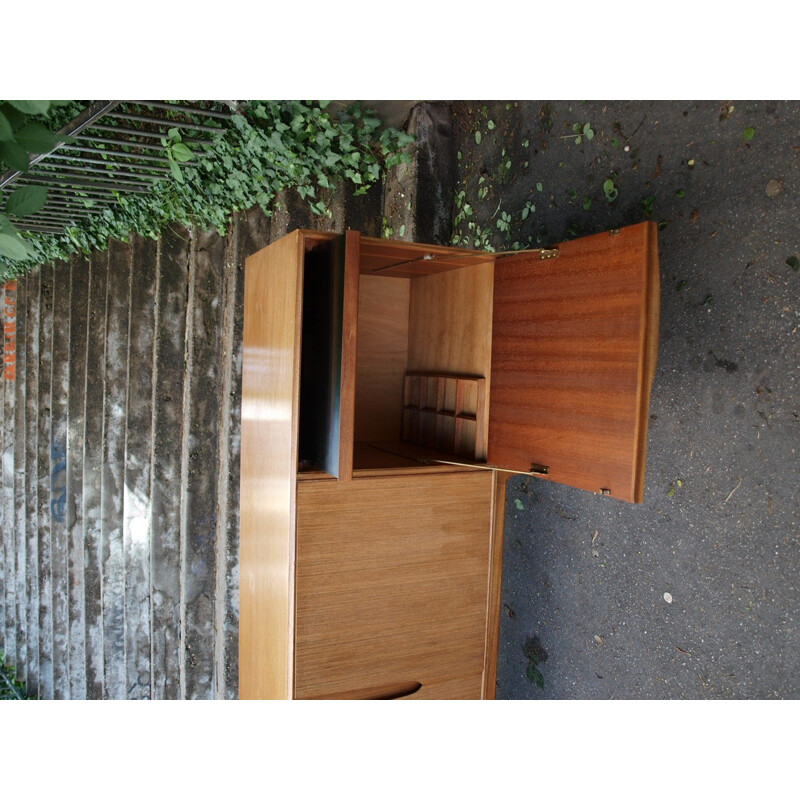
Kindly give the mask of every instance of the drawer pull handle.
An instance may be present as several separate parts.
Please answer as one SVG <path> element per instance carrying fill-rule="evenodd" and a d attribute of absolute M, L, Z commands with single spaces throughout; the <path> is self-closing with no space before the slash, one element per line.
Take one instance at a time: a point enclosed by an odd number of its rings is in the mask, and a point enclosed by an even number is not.
<path fill-rule="evenodd" d="M 318 700 L 389 700 L 398 699 L 410 696 L 418 692 L 422 687 L 421 683 L 413 681 L 411 682 L 398 683 L 365 689 L 351 690 L 312 697 L 307 699 Z"/>

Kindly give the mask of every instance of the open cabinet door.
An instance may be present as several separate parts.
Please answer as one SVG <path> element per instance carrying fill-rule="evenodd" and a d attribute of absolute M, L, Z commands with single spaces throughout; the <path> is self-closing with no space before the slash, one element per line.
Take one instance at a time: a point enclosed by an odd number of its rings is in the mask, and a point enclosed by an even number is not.
<path fill-rule="evenodd" d="M 559 245 L 557 258 L 533 251 L 499 258 L 495 264 L 491 369 L 492 381 L 489 405 L 488 464 L 503 469 L 534 473 L 551 480 L 631 502 L 643 501 L 649 397 L 657 356 L 660 287 L 655 224 L 649 222 Z"/>

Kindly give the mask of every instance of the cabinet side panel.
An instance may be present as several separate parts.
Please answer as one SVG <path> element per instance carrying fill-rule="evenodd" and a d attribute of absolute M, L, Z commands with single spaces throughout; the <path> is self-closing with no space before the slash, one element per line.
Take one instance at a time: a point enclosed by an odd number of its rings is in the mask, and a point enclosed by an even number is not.
<path fill-rule="evenodd" d="M 246 260 L 244 309 L 242 399 L 241 484 L 240 646 L 239 695 L 244 699 L 292 697 L 294 561 L 295 493 L 297 465 L 297 422 L 300 360 L 303 246 L 301 235 L 295 232 Z"/>

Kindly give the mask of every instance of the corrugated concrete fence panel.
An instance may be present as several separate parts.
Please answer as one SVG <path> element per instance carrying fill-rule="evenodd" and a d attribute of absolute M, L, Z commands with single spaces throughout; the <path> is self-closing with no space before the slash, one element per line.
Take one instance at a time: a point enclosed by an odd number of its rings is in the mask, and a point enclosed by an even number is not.
<path fill-rule="evenodd" d="M 24 376 L 19 372 L 16 380 L 24 380 L 26 385 L 25 433 L 26 437 L 25 458 L 26 582 L 27 651 L 26 658 L 26 687 L 29 694 L 36 697 L 39 689 L 39 605 L 38 486 L 39 390 L 40 363 L 39 358 L 41 270 L 37 270 L 26 278 L 26 371 Z"/>
<path fill-rule="evenodd" d="M 70 272 L 68 263 L 56 263 L 53 275 L 53 324 L 50 441 L 50 497 L 53 641 L 52 650 L 53 672 L 53 694 L 56 699 L 70 698 L 69 673 L 69 603 L 68 544 L 66 521 L 67 432 L 68 422 L 70 322 Z"/>
<path fill-rule="evenodd" d="M 107 251 L 47 266 L 4 286 L 0 307 L 14 310 L 14 336 L 3 345 L 7 357 L 13 347 L 16 373 L 6 373 L 0 405 L 3 470 L 0 497 L 0 645 L 30 694 L 42 698 L 125 699 L 235 698 L 238 692 L 239 469 L 244 259 L 285 231 L 256 210 L 238 216 L 228 236 L 171 229 L 158 241 L 134 238 L 128 243 L 112 241 Z"/>
<path fill-rule="evenodd" d="M 37 474 L 37 487 L 39 594 L 38 621 L 39 645 L 39 697 L 52 700 L 54 675 L 53 662 L 53 602 L 50 494 L 51 484 L 50 451 L 53 345 L 53 266 L 45 266 L 40 271 L 39 348 L 38 415 L 37 427 L 38 431 L 36 470 Z"/>
<path fill-rule="evenodd" d="M 88 279 L 88 314 L 84 408 L 84 431 L 82 477 L 82 508 L 83 516 L 82 531 L 84 543 L 84 578 L 83 591 L 84 597 L 86 698 L 100 700 L 103 696 L 103 629 L 101 565 L 102 557 L 101 514 L 101 478 L 105 373 L 106 314 L 108 253 L 91 256 Z"/>
<path fill-rule="evenodd" d="M 157 305 L 155 323 L 155 352 L 151 537 L 152 549 L 151 588 L 152 618 L 151 643 L 152 695 L 154 699 L 175 699 L 181 697 L 181 496 L 180 492 L 181 480 L 184 378 L 184 358 L 190 251 L 188 236 L 181 232 L 167 232 L 161 239 L 157 278 Z"/>
<path fill-rule="evenodd" d="M 84 556 L 85 552 L 83 506 L 83 478 L 85 419 L 84 409 L 87 377 L 87 344 L 88 304 L 90 284 L 90 266 L 87 259 L 75 256 L 70 263 L 70 320 L 67 453 L 66 464 L 66 533 L 68 541 L 69 668 L 70 696 L 75 699 L 86 699 L 86 625 L 84 595 Z"/>
<path fill-rule="evenodd" d="M 127 696 L 132 699 L 146 699 L 151 696 L 150 619 L 150 561 L 152 545 L 150 539 L 150 517 L 152 509 L 151 487 L 154 335 L 156 291 L 157 247 L 154 241 L 136 237 L 132 243 L 132 263 L 135 267 L 131 279 L 127 401 L 127 429 L 124 460 L 123 535 L 125 566 L 125 635 Z"/>
<path fill-rule="evenodd" d="M 14 663 L 17 680 L 24 681 L 26 677 L 25 668 L 27 661 L 27 566 L 26 521 L 25 506 L 26 498 L 25 475 L 26 441 L 26 331 L 27 279 L 20 279 L 17 283 L 17 309 L 15 362 L 13 374 L 6 374 L 7 387 L 13 381 L 15 393 L 14 489 L 14 521 L 16 545 L 16 590 L 15 594 L 16 642 L 16 658 Z"/>
<path fill-rule="evenodd" d="M 9 406 L 9 394 L 13 394 L 14 384 L 4 379 L 2 392 L 3 408 L 0 409 L 0 454 L 2 458 L 2 492 L 0 496 L 0 524 L 2 528 L 0 539 L 0 624 L 0 650 L 9 652 L 16 659 L 16 627 L 14 618 L 16 582 L 16 562 L 10 563 L 10 554 L 15 551 L 15 530 L 10 523 L 13 518 L 9 516 L 7 497 L 13 486 L 9 487 L 10 478 L 6 455 L 7 450 L 13 450 L 14 428 L 9 429 L 9 422 L 14 419 L 13 406 Z M 7 337 L 6 306 L 7 298 L 14 294 L 13 284 L 9 283 L 0 292 L 0 306 L 3 310 L 4 338 L 3 347 L 5 365 L 10 357 L 9 344 Z"/>

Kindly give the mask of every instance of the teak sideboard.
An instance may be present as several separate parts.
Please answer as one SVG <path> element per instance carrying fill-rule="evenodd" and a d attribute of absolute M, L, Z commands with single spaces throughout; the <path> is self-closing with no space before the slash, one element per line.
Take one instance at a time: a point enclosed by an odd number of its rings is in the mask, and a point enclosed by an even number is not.
<path fill-rule="evenodd" d="M 350 230 L 342 235 L 297 230 L 246 259 L 245 283 L 241 474 L 240 626 L 239 692 L 242 699 L 493 698 L 495 694 L 506 480 L 518 472 L 635 503 L 643 499 L 649 398 L 658 350 L 659 275 L 655 224 L 649 222 L 568 242 L 551 249 L 499 254 L 368 238 Z"/>

